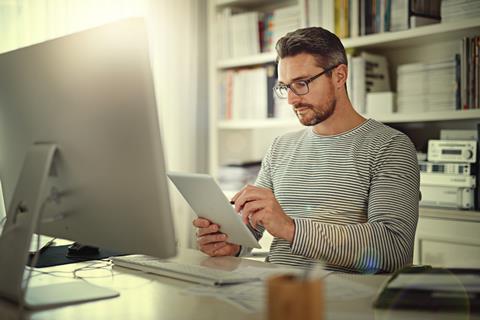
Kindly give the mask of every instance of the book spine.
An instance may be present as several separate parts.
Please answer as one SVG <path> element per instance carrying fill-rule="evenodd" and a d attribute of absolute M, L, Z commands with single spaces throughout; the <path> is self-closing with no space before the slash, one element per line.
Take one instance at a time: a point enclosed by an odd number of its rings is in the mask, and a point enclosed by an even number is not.
<path fill-rule="evenodd" d="M 273 64 L 270 64 L 266 65 L 267 83 L 267 117 L 272 119 L 275 115 L 275 111 L 274 96 L 273 88 L 275 85 L 277 81 L 276 72 L 276 65 L 272 63 Z"/>
<path fill-rule="evenodd" d="M 461 58 L 459 54 L 455 54 L 455 80 L 456 84 L 455 95 L 455 109 L 460 111 L 461 107 Z"/>
<path fill-rule="evenodd" d="M 479 54 L 480 47 L 479 49 L 480 41 L 480 36 L 475 36 L 477 37 L 474 37 L 473 45 L 475 49 L 474 66 L 475 82 L 474 86 L 475 108 L 479 109 L 480 108 L 479 95 L 480 82 L 479 61 Z"/>
<path fill-rule="evenodd" d="M 385 11 L 385 18 L 384 16 L 385 22 L 384 21 L 385 26 L 385 31 L 388 32 L 391 30 L 391 5 L 392 0 L 386 0 L 385 5 L 386 6 Z"/>

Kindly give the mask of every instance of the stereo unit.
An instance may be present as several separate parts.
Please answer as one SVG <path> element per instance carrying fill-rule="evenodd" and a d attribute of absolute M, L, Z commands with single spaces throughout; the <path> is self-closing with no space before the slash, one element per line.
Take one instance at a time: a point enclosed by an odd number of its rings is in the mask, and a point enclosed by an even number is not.
<path fill-rule="evenodd" d="M 420 172 L 420 184 L 422 185 L 445 186 L 456 187 L 471 188 L 475 188 L 476 184 L 476 177 L 472 175 L 445 174 L 437 173 L 430 173 Z"/>
<path fill-rule="evenodd" d="M 460 162 L 475 163 L 477 156 L 477 141 L 469 140 L 429 140 L 428 149 L 428 161 L 443 162 Z"/>
<path fill-rule="evenodd" d="M 419 161 L 419 168 L 421 172 L 428 173 L 438 173 L 449 174 L 468 175 L 472 174 L 472 168 L 470 163 L 442 163 L 423 161 Z"/>
<path fill-rule="evenodd" d="M 421 196 L 421 200 L 419 204 L 422 206 L 432 206 L 448 208 L 463 209 L 474 209 L 474 189 L 470 188 L 464 188 L 452 187 L 440 186 L 420 185 Z"/>

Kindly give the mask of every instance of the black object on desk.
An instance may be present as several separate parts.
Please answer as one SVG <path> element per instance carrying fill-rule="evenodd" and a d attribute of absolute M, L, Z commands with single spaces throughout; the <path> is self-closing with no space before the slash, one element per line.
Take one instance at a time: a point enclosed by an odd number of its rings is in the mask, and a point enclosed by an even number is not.
<path fill-rule="evenodd" d="M 450 311 L 465 311 L 471 313 L 476 313 L 480 312 L 480 269 L 440 268 L 436 268 L 428 266 L 416 266 L 403 269 L 391 276 L 378 294 L 374 302 L 374 307 L 385 309 L 404 309 Z"/>
<path fill-rule="evenodd" d="M 85 261 L 102 259 L 114 256 L 126 255 L 120 252 L 106 249 L 91 247 L 80 247 L 69 250 L 70 245 L 63 245 L 61 246 L 50 246 L 41 251 L 36 264 L 35 267 L 40 268 L 79 262 Z M 32 261 L 34 254 L 30 254 L 27 265 L 31 266 Z"/>

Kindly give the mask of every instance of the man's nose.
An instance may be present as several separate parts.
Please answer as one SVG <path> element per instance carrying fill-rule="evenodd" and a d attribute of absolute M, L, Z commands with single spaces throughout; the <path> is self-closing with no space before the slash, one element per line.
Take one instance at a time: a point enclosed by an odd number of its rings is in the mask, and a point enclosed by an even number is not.
<path fill-rule="evenodd" d="M 290 89 L 288 89 L 288 96 L 287 94 L 288 100 L 288 104 L 293 105 L 301 101 L 301 97 L 297 95 Z"/>

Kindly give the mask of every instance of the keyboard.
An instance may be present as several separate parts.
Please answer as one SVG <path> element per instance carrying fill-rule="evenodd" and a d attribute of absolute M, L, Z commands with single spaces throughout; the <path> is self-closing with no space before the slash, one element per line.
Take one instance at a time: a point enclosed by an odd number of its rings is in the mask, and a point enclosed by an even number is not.
<path fill-rule="evenodd" d="M 236 284 L 261 280 L 261 278 L 256 277 L 236 271 L 228 271 L 215 269 L 197 265 L 185 264 L 167 260 L 160 260 L 153 257 L 142 255 L 131 255 L 127 256 L 119 256 L 110 258 L 115 266 L 119 266 L 154 274 L 173 278 L 211 286 L 216 286 Z"/>

